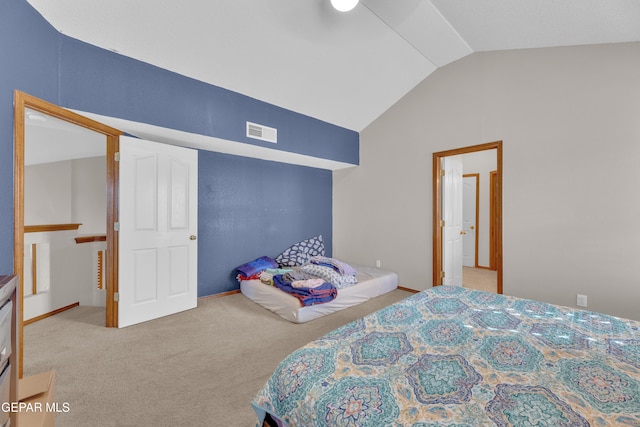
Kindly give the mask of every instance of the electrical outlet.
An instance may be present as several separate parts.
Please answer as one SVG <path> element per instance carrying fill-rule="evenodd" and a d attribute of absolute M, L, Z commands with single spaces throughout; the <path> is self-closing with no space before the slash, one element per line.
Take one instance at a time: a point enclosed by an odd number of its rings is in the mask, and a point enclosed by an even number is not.
<path fill-rule="evenodd" d="M 576 305 L 580 307 L 587 307 L 587 302 L 588 300 L 587 295 L 577 294 L 577 300 Z"/>
<path fill-rule="evenodd" d="M 380 268 L 381 266 L 381 262 L 380 260 L 376 260 L 376 264 L 375 262 L 376 268 Z"/>

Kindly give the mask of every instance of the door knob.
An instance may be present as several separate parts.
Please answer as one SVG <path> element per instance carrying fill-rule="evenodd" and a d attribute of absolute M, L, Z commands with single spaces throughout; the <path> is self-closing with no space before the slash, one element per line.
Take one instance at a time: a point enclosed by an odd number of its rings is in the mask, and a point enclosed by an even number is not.
<path fill-rule="evenodd" d="M 464 230 L 461 230 L 460 233 L 460 235 L 464 235 L 468 233 Z"/>
<path fill-rule="evenodd" d="M 195 235 L 191 235 L 190 238 L 190 240 L 196 240 L 197 238 L 197 236 Z"/>

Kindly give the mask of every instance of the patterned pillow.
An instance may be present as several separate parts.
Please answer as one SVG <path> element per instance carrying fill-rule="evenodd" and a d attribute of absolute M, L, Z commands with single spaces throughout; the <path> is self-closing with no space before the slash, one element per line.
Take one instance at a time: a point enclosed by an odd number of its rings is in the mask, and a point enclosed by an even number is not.
<path fill-rule="evenodd" d="M 321 265 L 313 264 L 305 264 L 301 269 L 306 273 L 322 278 L 326 282 L 333 284 L 338 289 L 349 287 L 357 283 L 357 279 L 355 275 L 342 275 L 334 270 L 333 268 Z"/>
<path fill-rule="evenodd" d="M 325 250 L 322 235 L 318 235 L 318 236 L 299 242 L 293 245 L 276 257 L 276 261 L 280 267 L 290 267 L 303 265 L 313 256 L 324 256 Z"/>

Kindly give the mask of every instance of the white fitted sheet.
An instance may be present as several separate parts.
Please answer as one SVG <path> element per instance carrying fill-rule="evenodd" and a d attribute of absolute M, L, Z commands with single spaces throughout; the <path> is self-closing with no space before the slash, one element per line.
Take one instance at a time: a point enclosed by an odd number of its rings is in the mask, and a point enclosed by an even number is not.
<path fill-rule="evenodd" d="M 248 298 L 289 321 L 296 323 L 304 323 L 335 312 L 364 302 L 368 300 L 396 289 L 398 285 L 398 277 L 396 273 L 378 268 L 350 264 L 357 272 L 358 284 L 346 288 L 338 289 L 338 296 L 330 302 L 309 306 L 301 306 L 298 299 L 275 287 L 267 285 L 258 280 L 251 280 L 241 281 L 240 286 L 241 292 Z"/>

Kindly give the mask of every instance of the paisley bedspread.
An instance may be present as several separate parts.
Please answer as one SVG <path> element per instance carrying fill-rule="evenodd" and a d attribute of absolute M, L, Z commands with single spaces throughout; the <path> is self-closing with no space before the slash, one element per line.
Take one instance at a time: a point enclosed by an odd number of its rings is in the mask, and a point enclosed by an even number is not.
<path fill-rule="evenodd" d="M 528 300 L 456 287 L 440 286 L 414 295 L 400 302 L 339 328 L 289 355 L 280 365 L 252 402 L 261 426 L 266 413 L 286 427 L 331 426 L 405 427 L 548 426 L 640 426 L 640 322 Z"/>

